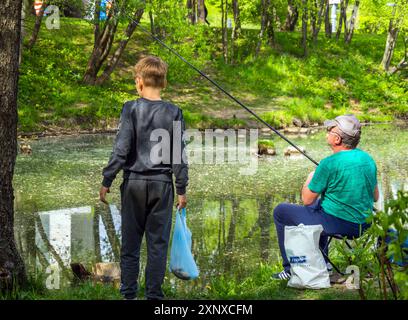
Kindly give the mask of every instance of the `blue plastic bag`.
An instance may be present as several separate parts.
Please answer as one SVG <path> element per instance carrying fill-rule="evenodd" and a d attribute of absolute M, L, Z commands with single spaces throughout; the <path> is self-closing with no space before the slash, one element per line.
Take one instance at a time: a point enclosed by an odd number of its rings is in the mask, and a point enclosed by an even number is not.
<path fill-rule="evenodd" d="M 177 277 L 183 280 L 191 280 L 197 278 L 199 275 L 199 271 L 191 251 L 192 242 L 191 233 L 186 224 L 186 210 L 184 207 L 181 211 L 177 210 L 176 214 L 176 218 L 172 242 L 170 257 L 170 271 Z"/>

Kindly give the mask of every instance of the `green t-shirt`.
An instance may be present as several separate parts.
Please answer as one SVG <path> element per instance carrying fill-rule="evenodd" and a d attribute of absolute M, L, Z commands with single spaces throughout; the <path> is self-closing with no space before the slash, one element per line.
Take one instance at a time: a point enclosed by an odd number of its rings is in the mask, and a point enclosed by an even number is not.
<path fill-rule="evenodd" d="M 317 193 L 321 194 L 322 201 L 321 204 L 324 211 L 329 214 L 345 220 L 360 224 L 366 222 L 366 218 L 372 214 L 374 199 L 374 191 L 377 184 L 377 170 L 375 162 L 369 154 L 357 148 L 356 149 L 338 152 L 322 160 L 318 166 L 312 179 L 308 186 L 311 191 Z"/>

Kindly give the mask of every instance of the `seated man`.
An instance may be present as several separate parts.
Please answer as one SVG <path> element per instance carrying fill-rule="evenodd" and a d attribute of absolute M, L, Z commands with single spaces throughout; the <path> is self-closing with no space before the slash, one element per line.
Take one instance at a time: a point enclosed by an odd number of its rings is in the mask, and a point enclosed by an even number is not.
<path fill-rule="evenodd" d="M 343 115 L 331 120 L 325 121 L 324 125 L 327 127 L 327 141 L 333 151 L 332 155 L 322 160 L 314 172 L 310 173 L 302 189 L 302 199 L 304 206 L 285 203 L 279 204 L 274 211 L 274 217 L 280 250 L 283 260 L 283 271 L 274 275 L 276 279 L 286 280 L 290 279 L 290 264 L 285 253 L 284 242 L 284 232 L 285 226 L 295 226 L 300 224 L 309 225 L 323 225 L 323 230 L 320 240 L 320 247 L 325 248 L 328 240 L 328 236 L 337 234 L 351 238 L 358 238 L 369 226 L 365 220 L 372 214 L 374 202 L 378 200 L 379 195 L 377 183 L 377 169 L 374 160 L 365 152 L 357 148 L 361 134 L 361 125 L 355 115 Z"/>

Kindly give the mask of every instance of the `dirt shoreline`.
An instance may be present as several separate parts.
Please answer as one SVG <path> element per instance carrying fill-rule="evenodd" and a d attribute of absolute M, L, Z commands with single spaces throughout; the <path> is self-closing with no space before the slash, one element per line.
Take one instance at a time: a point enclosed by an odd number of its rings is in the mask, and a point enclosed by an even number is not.
<path fill-rule="evenodd" d="M 117 134 L 117 128 L 103 128 L 83 129 L 73 128 L 69 129 L 60 127 L 54 127 L 38 132 L 17 132 L 18 140 L 33 140 L 41 138 L 49 137 L 70 136 L 82 135 L 101 134 Z M 282 128 L 274 128 L 276 129 L 284 134 L 291 135 L 305 134 L 314 133 L 315 130 L 320 130 L 324 128 L 324 126 L 320 124 L 319 125 L 315 125 L 300 127 L 293 126 Z M 386 124 L 393 124 L 399 126 L 408 126 L 408 120 L 395 120 L 393 121 L 386 122 L 366 123 L 362 123 L 363 126 L 368 126 Z M 273 131 L 266 127 L 257 127 L 249 126 L 241 129 L 259 129 L 262 135 L 268 135 L 267 131 L 271 133 Z M 197 128 L 200 130 L 205 130 L 205 128 Z"/>

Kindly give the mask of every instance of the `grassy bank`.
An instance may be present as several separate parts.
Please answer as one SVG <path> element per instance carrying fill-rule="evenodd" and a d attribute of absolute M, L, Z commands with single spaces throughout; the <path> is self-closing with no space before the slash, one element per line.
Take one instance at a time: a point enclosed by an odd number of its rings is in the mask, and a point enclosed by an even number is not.
<path fill-rule="evenodd" d="M 234 277 L 217 277 L 208 285 L 204 288 L 194 282 L 184 291 L 178 291 L 168 285 L 163 288 L 166 298 L 167 299 L 258 299 L 263 300 L 267 299 L 276 300 L 287 299 L 304 300 L 336 300 L 360 299 L 357 290 L 350 290 L 343 286 L 336 285 L 329 289 L 319 290 L 300 290 L 287 287 L 285 282 L 273 280 L 271 278 L 272 273 L 279 271 L 279 266 L 273 266 L 261 265 L 257 271 L 251 276 L 239 281 Z M 21 290 L 15 290 L 7 296 L 0 296 L 0 299 L 47 300 L 118 300 L 122 299 L 118 289 L 109 284 L 94 283 L 90 281 L 56 290 L 49 290 L 44 287 L 45 279 L 38 278 L 36 279 L 31 279 L 27 287 Z M 144 286 L 142 283 L 139 293 L 139 298 L 143 299 Z M 167 274 L 167 277 L 173 277 L 176 282 L 182 280 L 177 280 L 171 275 Z"/>
<path fill-rule="evenodd" d="M 354 112 L 362 121 L 390 121 L 396 117 L 403 118 L 408 115 L 408 80 L 399 75 L 386 75 L 379 68 L 386 35 L 356 34 L 351 45 L 347 48 L 342 42 L 320 38 L 318 44 L 310 47 L 309 58 L 302 58 L 298 33 L 276 33 L 276 45 L 272 48 L 265 45 L 256 59 L 253 54 L 257 39 L 257 29 L 246 29 L 236 51 L 242 62 L 232 65 L 223 63 L 218 45 L 220 36 L 218 29 L 200 27 L 192 28 L 195 44 L 194 48 L 187 42 L 175 45 L 187 58 L 199 66 L 234 95 L 263 116 L 266 121 L 280 128 L 291 124 L 294 117 L 298 118 L 306 125 L 347 112 Z M 182 107 L 188 126 L 200 128 L 213 127 L 242 127 L 258 125 L 246 112 L 171 54 L 154 43 L 146 35 L 136 31 L 119 65 L 109 82 L 102 86 L 84 86 L 81 81 L 93 44 L 92 25 L 88 22 L 80 19 L 62 18 L 60 30 L 41 29 L 38 42 L 32 50 L 23 52 L 19 96 L 19 131 L 42 131 L 55 127 L 69 129 L 114 128 L 124 100 L 134 99 L 136 93 L 131 69 L 141 54 L 150 52 L 159 55 L 169 62 L 169 86 L 163 94 L 163 99 L 170 99 Z M 395 54 L 395 62 L 402 56 L 403 45 L 399 42 Z"/>

